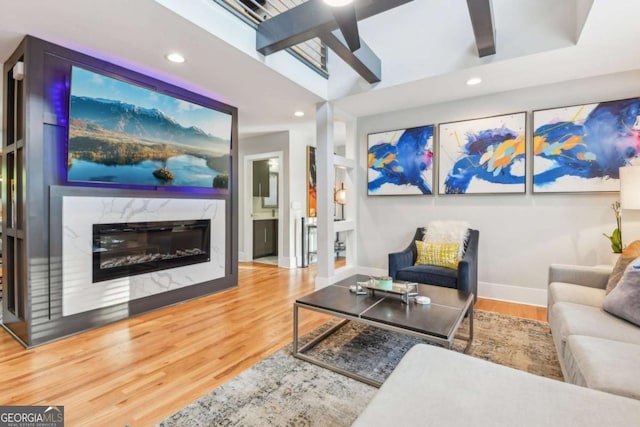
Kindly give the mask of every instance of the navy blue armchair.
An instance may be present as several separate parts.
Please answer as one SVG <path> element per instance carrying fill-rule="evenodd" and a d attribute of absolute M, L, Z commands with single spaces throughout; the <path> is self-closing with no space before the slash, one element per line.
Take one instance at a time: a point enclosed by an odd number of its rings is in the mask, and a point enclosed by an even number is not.
<path fill-rule="evenodd" d="M 473 293 L 475 301 L 477 301 L 477 265 L 479 234 L 478 230 L 469 229 L 469 237 L 465 253 L 458 265 L 458 270 L 432 265 L 414 265 L 417 257 L 417 251 L 415 241 L 423 239 L 425 228 L 421 227 L 416 230 L 415 235 L 408 247 L 400 252 L 388 254 L 389 264 L 389 275 L 394 279 L 458 289 Z"/>

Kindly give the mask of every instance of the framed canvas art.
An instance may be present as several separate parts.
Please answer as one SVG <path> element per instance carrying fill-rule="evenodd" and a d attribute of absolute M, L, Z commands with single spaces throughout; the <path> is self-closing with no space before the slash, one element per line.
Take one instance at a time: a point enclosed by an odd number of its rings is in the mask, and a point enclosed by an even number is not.
<path fill-rule="evenodd" d="M 477 194 L 526 193 L 526 112 L 516 113 L 456 122 L 439 124 L 439 144 L 437 153 L 439 161 L 439 194 Z"/>
<path fill-rule="evenodd" d="M 418 127 L 368 134 L 367 187 L 367 195 L 428 195 L 433 193 L 433 141 L 434 125 Z"/>
<path fill-rule="evenodd" d="M 640 135 L 640 98 L 629 99 L 533 111 L 533 193 L 575 192 L 608 192 L 619 191 L 619 168 L 628 165 L 639 165 Z"/>
<path fill-rule="evenodd" d="M 307 146 L 307 188 L 308 192 L 307 197 L 307 217 L 317 217 L 317 210 L 316 165 L 315 156 L 316 148 L 312 146 Z"/>

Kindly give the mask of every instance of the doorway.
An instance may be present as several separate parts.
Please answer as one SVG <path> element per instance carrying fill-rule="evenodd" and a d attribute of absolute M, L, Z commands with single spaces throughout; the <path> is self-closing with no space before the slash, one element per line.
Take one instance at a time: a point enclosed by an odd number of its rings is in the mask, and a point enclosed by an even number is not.
<path fill-rule="evenodd" d="M 282 238 L 284 221 L 281 214 L 282 198 L 282 156 L 280 152 L 246 156 L 245 161 L 247 184 L 247 196 L 245 200 L 244 242 L 245 246 L 244 256 L 245 260 L 265 264 L 281 266 L 283 257 L 283 243 Z"/>

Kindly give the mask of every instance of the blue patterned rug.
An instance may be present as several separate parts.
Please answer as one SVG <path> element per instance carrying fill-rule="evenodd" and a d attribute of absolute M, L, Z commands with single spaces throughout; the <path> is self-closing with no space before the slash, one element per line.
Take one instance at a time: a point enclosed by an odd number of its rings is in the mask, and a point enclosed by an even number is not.
<path fill-rule="evenodd" d="M 377 390 L 372 387 L 293 357 L 289 345 L 176 413 L 158 425 L 162 427 L 212 426 L 349 426 L 362 411 Z M 470 355 L 551 378 L 562 379 L 550 331 L 546 323 L 479 311 L 475 311 L 474 326 L 475 335 Z M 309 352 L 313 356 L 369 377 L 383 381 L 412 346 L 423 341 L 419 339 L 369 326 L 349 323 Z M 326 325 L 307 336 L 301 342 L 316 336 L 330 325 Z M 467 342 L 455 341 L 454 349 L 461 352 Z M 468 328 L 464 323 L 460 330 L 465 334 Z"/>

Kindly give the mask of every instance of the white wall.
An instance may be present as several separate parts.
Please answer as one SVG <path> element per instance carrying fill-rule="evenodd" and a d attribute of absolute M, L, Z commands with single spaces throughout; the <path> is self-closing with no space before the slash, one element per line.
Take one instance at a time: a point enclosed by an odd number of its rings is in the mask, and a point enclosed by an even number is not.
<path fill-rule="evenodd" d="M 552 263 L 568 263 L 588 265 L 615 263 L 603 231 L 609 234 L 615 227 L 615 217 L 609 205 L 619 198 L 617 193 L 531 195 L 529 188 L 526 195 L 475 195 L 367 197 L 365 184 L 359 194 L 358 263 L 361 270 L 382 273 L 388 271 L 387 253 L 406 248 L 417 227 L 437 219 L 467 220 L 480 232 L 479 263 L 479 296 L 540 305 L 546 304 L 546 287 L 548 266 Z M 517 112 L 640 96 L 640 70 L 628 72 L 502 93 L 362 118 L 358 119 L 358 179 L 366 183 L 367 133 Z M 640 237 L 640 211 L 628 211 L 623 214 L 623 239 L 626 244 Z M 528 141 L 531 133 L 531 116 L 527 115 Z M 531 165 L 531 154 L 528 146 L 528 170 Z"/>

